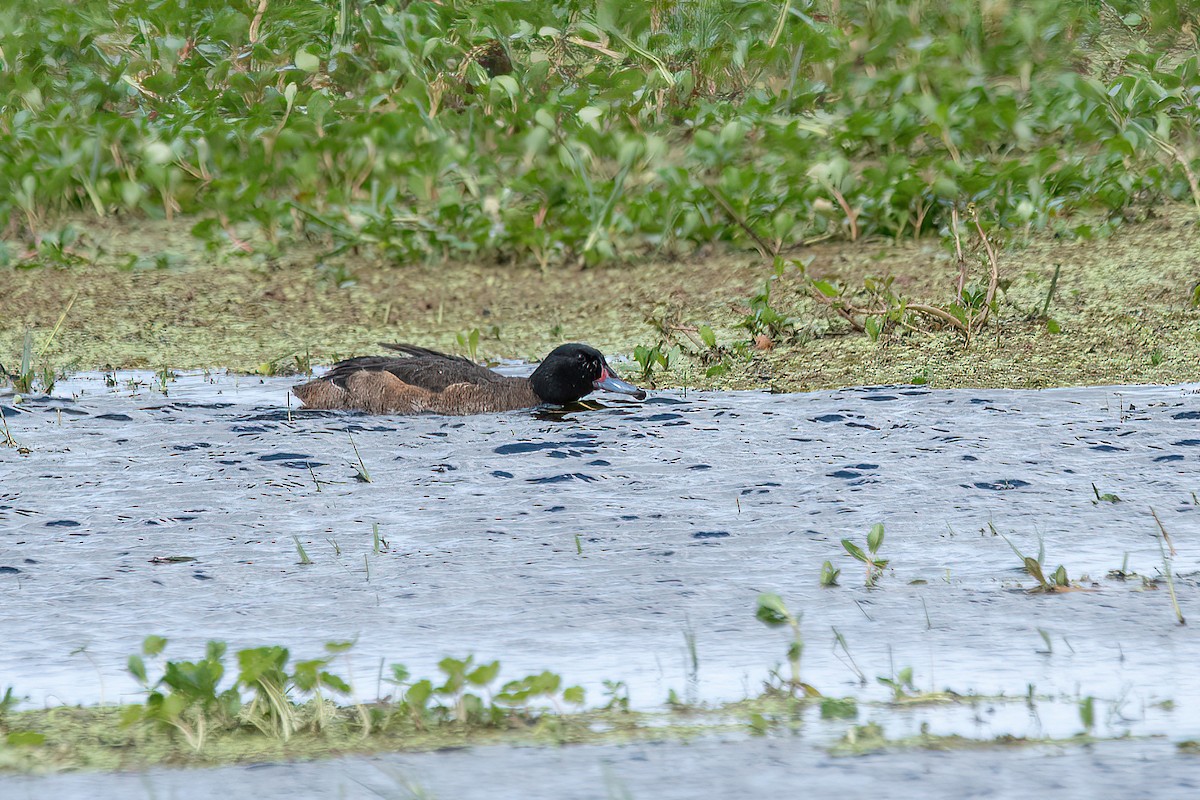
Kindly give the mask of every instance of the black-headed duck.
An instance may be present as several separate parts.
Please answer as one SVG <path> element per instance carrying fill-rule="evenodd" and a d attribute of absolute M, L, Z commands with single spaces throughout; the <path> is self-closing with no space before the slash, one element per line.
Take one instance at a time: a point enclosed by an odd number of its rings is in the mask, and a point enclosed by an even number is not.
<path fill-rule="evenodd" d="M 574 402 L 598 389 L 631 395 L 644 400 L 646 392 L 620 379 L 597 349 L 578 343 L 560 345 L 547 356 L 528 378 L 506 377 L 467 359 L 407 344 L 380 344 L 405 356 L 365 356 L 340 361 L 321 377 L 294 387 L 293 392 L 308 408 L 358 410 L 381 414 L 413 414 L 425 412 L 453 415 L 499 412 L 550 404 L 562 405 Z"/>

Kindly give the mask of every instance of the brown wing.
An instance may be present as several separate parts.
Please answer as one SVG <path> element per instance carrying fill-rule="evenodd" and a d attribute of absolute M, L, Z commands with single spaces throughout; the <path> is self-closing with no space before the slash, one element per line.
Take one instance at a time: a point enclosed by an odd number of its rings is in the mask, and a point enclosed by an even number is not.
<path fill-rule="evenodd" d="M 487 384 L 502 380 L 502 376 L 465 358 L 445 354 L 424 348 L 403 344 L 381 344 L 386 348 L 405 353 L 407 357 L 371 356 L 358 357 L 339 362 L 322 377 L 344 388 L 350 376 L 359 371 L 387 371 L 406 384 L 433 392 L 441 392 L 448 386 L 459 383 L 474 384 Z"/>

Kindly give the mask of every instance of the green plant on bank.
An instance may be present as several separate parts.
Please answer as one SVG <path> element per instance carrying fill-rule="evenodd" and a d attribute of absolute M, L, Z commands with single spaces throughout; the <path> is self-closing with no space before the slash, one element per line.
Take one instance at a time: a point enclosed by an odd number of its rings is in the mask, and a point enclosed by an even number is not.
<path fill-rule="evenodd" d="M 921 330 L 931 328 L 949 329 L 960 333 L 968 344 L 998 310 L 997 291 L 1005 291 L 1010 283 L 1001 279 L 996 250 L 980 222 L 975 204 L 970 203 L 967 210 L 977 234 L 984 264 L 987 269 L 987 281 L 984 285 L 969 284 L 970 264 L 963 251 L 957 209 L 951 208 L 950 232 L 959 269 L 955 300 L 945 306 L 910 302 L 895 291 L 893 277 L 865 278 L 861 290 L 851 291 L 850 287 L 829 280 L 814 278 L 809 274 L 807 263 L 795 262 L 802 280 L 814 299 L 840 316 L 856 330 L 866 333 L 872 341 L 878 341 L 882 333 L 890 329 Z"/>
<path fill-rule="evenodd" d="M 633 358 L 640 368 L 639 380 L 647 381 L 651 380 L 653 371 L 657 368 L 664 370 L 671 369 L 670 351 L 664 352 L 664 345 L 661 343 L 650 348 L 640 344 L 634 347 Z"/>
<path fill-rule="evenodd" d="M 878 552 L 882 545 L 884 538 L 884 527 L 883 523 L 876 523 L 868 533 L 866 551 L 847 538 L 841 540 L 842 547 L 850 556 L 864 564 L 866 569 L 865 586 L 873 587 L 890 561 L 878 558 Z"/>
<path fill-rule="evenodd" d="M 780 680 L 790 696 L 795 696 L 798 691 L 805 697 L 821 697 L 820 693 L 812 686 L 801 681 L 800 674 L 800 664 L 804 645 L 800 627 L 801 615 L 793 615 L 779 595 L 771 593 L 759 594 L 757 601 L 756 618 L 765 625 L 774 628 L 787 626 L 790 630 L 792 636 L 787 649 L 787 658 L 790 669 L 789 678 Z"/>
<path fill-rule="evenodd" d="M 833 587 L 838 585 L 838 579 L 842 570 L 834 568 L 831 561 L 825 560 L 822 565 L 820 575 L 820 585 L 823 587 Z"/>
<path fill-rule="evenodd" d="M 98 221 L 122 213 L 169 219 L 190 214 L 193 234 L 223 253 L 246 254 L 250 230 L 276 249 L 288 240 L 318 239 L 332 254 L 367 248 L 397 262 L 462 258 L 584 264 L 650 253 L 684 254 L 718 240 L 777 256 L 792 246 L 830 237 L 920 236 L 945 228 L 957 206 L 974 201 L 998 229 L 1045 227 L 1087 238 L 1119 222 L 1123 208 L 1165 197 L 1199 199 L 1197 59 L 1185 51 L 1197 19 L 1189 4 L 1031 0 L 1010 8 L 963 0 L 937 0 L 917 6 L 897 0 L 819 0 L 806 4 L 688 0 L 665 4 L 453 1 L 386 4 L 355 0 L 261 5 L 50 0 L 12 3 L 0 11 L 0 227 L 12 262 L 70 267 L 90 259 L 90 250 L 61 219 L 82 213 Z M 727 224 L 731 213 L 762 232 Z M 1078 219 L 1082 210 L 1099 210 L 1098 222 Z"/>

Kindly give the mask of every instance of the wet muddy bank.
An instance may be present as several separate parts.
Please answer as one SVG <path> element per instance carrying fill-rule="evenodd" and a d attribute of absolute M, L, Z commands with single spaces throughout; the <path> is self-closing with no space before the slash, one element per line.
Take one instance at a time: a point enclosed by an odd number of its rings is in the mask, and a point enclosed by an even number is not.
<path fill-rule="evenodd" d="M 339 357 L 375 352 L 377 341 L 407 341 L 462 353 L 457 336 L 479 330 L 479 357 L 537 360 L 562 341 L 582 340 L 620 357 L 663 340 L 658 325 L 712 325 L 719 345 L 728 348 L 752 338 L 739 324 L 749 314 L 749 301 L 772 273 L 755 253 L 702 252 L 686 260 L 543 272 L 520 265 L 382 263 L 367 253 L 325 260 L 317 247 L 295 244 L 277 251 L 261 243 L 253 254 L 211 253 L 190 236 L 188 220 L 174 222 L 119 222 L 83 235 L 88 263 L 70 268 L 0 269 L 0 360 L 11 372 L 19 363 L 25 330 L 34 332 L 36 351 L 46 348 L 37 365 L 61 371 L 106 368 L 185 369 L 227 367 L 243 373 L 295 369 L 297 362 L 330 363 Z M 799 390 L 923 381 L 934 387 L 1026 387 L 1200 381 L 1200 310 L 1195 307 L 1195 254 L 1200 248 L 1194 207 L 1166 206 L 1151 220 L 1118 228 L 1110 238 L 1068 242 L 1046 234 L 1014 239 L 1000 254 L 1002 285 L 997 320 L 967 348 L 956 332 L 893 331 L 875 343 L 814 302 L 793 272 L 773 284 L 771 305 L 796 323 L 795 339 L 778 338 L 773 350 L 730 359 L 728 373 L 708 378 L 700 361 L 681 357 L 669 372 L 656 372 L 652 382 L 661 387 Z M 951 301 L 958 269 L 945 242 L 929 241 L 821 243 L 791 254 L 811 261 L 810 274 L 860 288 L 867 277 L 892 277 L 896 291 L 910 300 L 945 305 Z M 1048 333 L 1044 309 L 1061 331 Z M 69 305 L 53 341 L 50 334 Z M 678 333 L 667 344 L 688 342 Z"/>

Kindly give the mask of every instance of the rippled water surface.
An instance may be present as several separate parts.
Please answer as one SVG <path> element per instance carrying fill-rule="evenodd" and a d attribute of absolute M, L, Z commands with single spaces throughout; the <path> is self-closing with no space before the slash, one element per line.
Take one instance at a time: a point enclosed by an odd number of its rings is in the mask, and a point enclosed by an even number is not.
<path fill-rule="evenodd" d="M 208 639 L 226 639 L 232 648 L 278 642 L 300 657 L 319 655 L 326 640 L 357 639 L 348 668 L 365 695 L 374 693 L 381 659 L 430 675 L 445 654 L 500 658 L 507 676 L 551 668 L 601 700 L 603 679 L 626 680 L 634 706 L 657 707 L 671 690 L 701 701 L 733 700 L 755 693 L 786 647 L 781 635 L 753 620 L 756 594 L 774 590 L 805 615 L 804 679 L 828 694 L 885 698 L 874 678 L 911 666 L 918 689 L 1055 696 L 1043 713 L 928 711 L 895 722 L 897 736 L 923 721 L 941 733 L 1067 736 L 1081 730 L 1075 700 L 1096 696 L 1102 733 L 1200 738 L 1200 637 L 1177 623 L 1165 583 L 1108 576 L 1113 569 L 1157 579 L 1164 568 L 1153 507 L 1178 552 L 1173 562 L 1181 613 L 1200 622 L 1200 396 L 1195 387 L 1138 387 L 1021 391 L 873 388 L 795 395 L 660 392 L 642 404 L 607 399 L 595 410 L 404 418 L 287 410 L 287 379 L 188 375 L 158 392 L 150 375 L 122 375 L 116 389 L 87 374 L 59 386 L 53 399 L 0 402 L 10 434 L 28 453 L 0 447 L 0 685 L 12 684 L 35 704 L 110 701 L 137 696 L 123 663 L 150 632 L 168 637 L 171 658 L 197 657 Z M 992 528 L 1032 556 L 1044 541 L 1047 573 L 1059 565 L 1091 591 L 1037 596 L 1012 549 Z M 874 523 L 885 522 L 888 571 L 872 591 L 839 543 L 844 536 L 860 542 Z M 826 559 L 843 569 L 840 588 L 821 589 L 817 577 Z M 294 536 L 314 563 L 300 565 Z M 360 458 L 371 482 L 355 479 Z M 374 525 L 387 545 L 375 551 Z"/>

